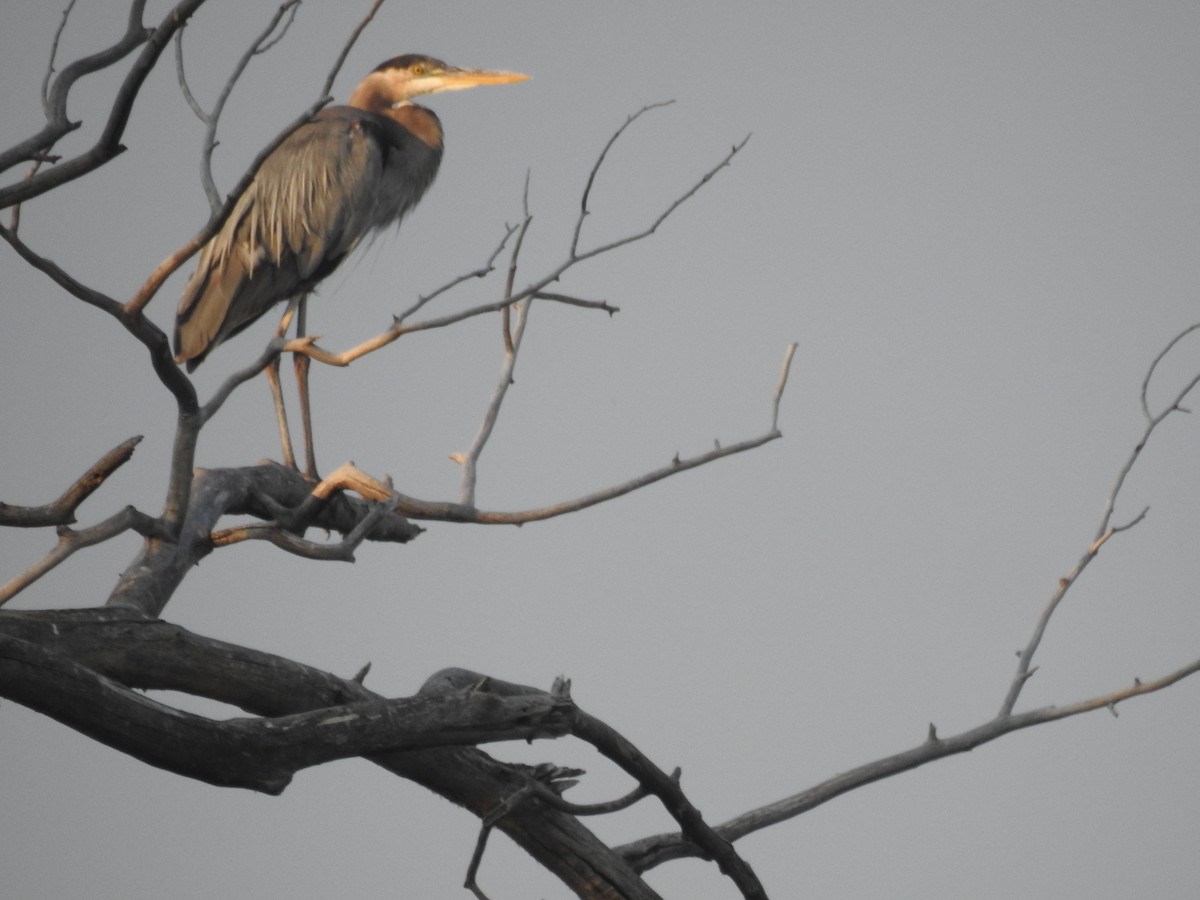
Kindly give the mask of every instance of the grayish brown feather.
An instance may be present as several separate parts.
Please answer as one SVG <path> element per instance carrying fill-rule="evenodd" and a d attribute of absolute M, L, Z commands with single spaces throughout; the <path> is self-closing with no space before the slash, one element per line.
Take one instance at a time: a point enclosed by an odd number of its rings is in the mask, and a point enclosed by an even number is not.
<path fill-rule="evenodd" d="M 222 228 L 201 251 L 196 271 L 188 282 L 179 305 L 175 334 L 176 357 L 192 371 L 214 347 L 241 331 L 276 304 L 309 290 L 334 270 L 367 233 L 397 223 L 420 200 L 435 177 L 442 155 L 441 130 L 436 115 L 422 107 L 406 104 L 378 114 L 346 105 L 327 109 L 294 130 L 262 164 Z"/>

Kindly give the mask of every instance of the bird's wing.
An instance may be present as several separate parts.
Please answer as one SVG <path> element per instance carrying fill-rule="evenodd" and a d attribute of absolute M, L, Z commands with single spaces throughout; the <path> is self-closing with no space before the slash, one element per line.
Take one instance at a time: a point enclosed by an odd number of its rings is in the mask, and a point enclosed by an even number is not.
<path fill-rule="evenodd" d="M 179 304 L 175 338 L 178 361 L 189 360 L 191 369 L 215 346 L 249 325 L 275 304 L 312 287 L 335 268 L 374 224 L 386 151 L 376 122 L 368 115 L 346 107 L 334 107 L 295 129 L 263 162 L 219 233 L 204 247 Z"/>

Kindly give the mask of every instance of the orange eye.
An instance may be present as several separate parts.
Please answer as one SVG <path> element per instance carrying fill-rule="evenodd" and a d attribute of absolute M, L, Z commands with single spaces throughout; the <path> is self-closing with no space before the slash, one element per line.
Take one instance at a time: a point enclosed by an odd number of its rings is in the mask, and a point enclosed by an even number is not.
<path fill-rule="evenodd" d="M 419 76 L 425 74 L 425 65 L 421 63 L 417 63 L 412 66 L 411 70 L 413 74 Z"/>

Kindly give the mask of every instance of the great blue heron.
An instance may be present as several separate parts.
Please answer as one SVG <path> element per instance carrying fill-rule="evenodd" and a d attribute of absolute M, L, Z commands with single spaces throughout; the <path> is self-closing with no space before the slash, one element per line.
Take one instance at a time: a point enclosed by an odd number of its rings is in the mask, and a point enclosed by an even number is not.
<path fill-rule="evenodd" d="M 299 304 L 298 329 L 303 329 L 304 298 L 320 281 L 333 272 L 366 234 L 396 223 L 418 203 L 436 176 L 443 152 L 443 132 L 437 115 L 410 100 L 425 94 L 527 80 L 526 74 L 452 67 L 435 58 L 413 54 L 394 57 L 378 66 L 357 86 L 346 105 L 327 108 L 293 130 L 261 164 L 220 231 L 204 247 L 178 306 L 175 334 L 176 361 L 192 372 L 216 346 L 240 332 L 278 303 L 296 298 Z M 307 476 L 316 478 L 306 377 L 309 359 L 298 354 L 296 364 L 305 437 Z M 267 369 L 279 423 L 285 464 L 295 467 L 278 378 L 279 358 Z"/>

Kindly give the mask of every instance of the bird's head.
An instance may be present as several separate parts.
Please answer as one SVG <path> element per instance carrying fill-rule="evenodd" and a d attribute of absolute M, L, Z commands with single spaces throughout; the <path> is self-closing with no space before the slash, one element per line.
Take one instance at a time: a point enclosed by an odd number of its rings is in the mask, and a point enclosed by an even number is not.
<path fill-rule="evenodd" d="M 401 106 L 422 95 L 470 88 L 482 85 L 511 83 L 528 80 L 528 75 L 513 72 L 452 67 L 437 58 L 416 54 L 407 54 L 392 58 L 376 67 L 359 85 L 350 98 L 349 105 L 371 110 Z"/>

